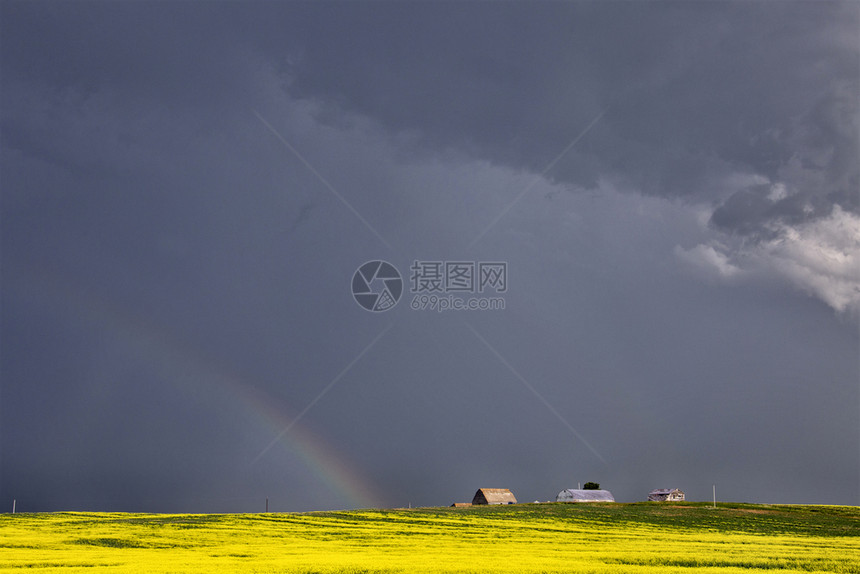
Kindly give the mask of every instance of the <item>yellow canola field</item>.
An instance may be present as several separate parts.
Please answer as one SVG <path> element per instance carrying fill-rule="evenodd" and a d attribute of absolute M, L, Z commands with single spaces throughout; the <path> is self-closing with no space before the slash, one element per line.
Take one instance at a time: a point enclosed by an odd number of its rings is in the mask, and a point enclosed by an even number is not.
<path fill-rule="evenodd" d="M 335 513 L 212 515 L 170 515 L 103 513 L 20 514 L 0 516 L 0 572 L 18 572 L 32 567 L 47 572 L 202 572 L 319 573 L 409 572 L 468 573 L 630 572 L 639 574 L 695 571 L 731 573 L 760 569 L 806 572 L 860 573 L 860 537 L 852 534 L 848 517 L 849 532 L 780 533 L 780 523 L 775 523 L 773 532 L 762 533 L 711 524 L 636 521 L 624 514 L 613 518 L 588 512 L 558 511 L 544 516 L 531 505 L 531 511 L 355 511 Z"/>

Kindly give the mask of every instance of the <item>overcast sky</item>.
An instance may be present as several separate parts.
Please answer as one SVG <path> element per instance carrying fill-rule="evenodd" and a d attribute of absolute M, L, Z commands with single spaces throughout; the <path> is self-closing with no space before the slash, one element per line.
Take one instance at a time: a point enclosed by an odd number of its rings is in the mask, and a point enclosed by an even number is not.
<path fill-rule="evenodd" d="M 22 2 L 0 2 L 2 305 L 0 309 L 0 511 L 81 510 L 231 512 L 276 511 L 447 504 L 470 500 L 477 487 L 510 487 L 520 501 L 547 500 L 580 482 L 597 481 L 620 501 L 644 500 L 652 488 L 679 487 L 691 498 L 750 502 L 860 504 L 860 150 L 860 4 L 853 2 Z M 506 263 L 506 289 L 419 291 L 412 264 L 440 263 Z M 385 311 L 369 312 L 351 294 L 357 268 L 375 260 L 388 261 L 402 276 L 399 303 Z M 449 301 L 501 302 L 503 309 L 421 310 L 431 294 Z M 376 295 L 395 282 L 375 279 L 366 286 Z"/>

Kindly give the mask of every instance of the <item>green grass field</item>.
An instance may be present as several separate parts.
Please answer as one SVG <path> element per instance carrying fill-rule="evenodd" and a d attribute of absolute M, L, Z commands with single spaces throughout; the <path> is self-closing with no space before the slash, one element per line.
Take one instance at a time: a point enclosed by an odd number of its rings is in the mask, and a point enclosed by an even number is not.
<path fill-rule="evenodd" d="M 274 514 L 178 515 L 102 513 L 7 514 L 0 516 L 0 571 L 19 572 L 25 568 L 67 572 L 287 572 L 291 573 L 486 572 L 535 573 L 564 572 L 686 572 L 697 570 L 726 573 L 752 569 L 809 572 L 860 573 L 860 507 L 723 504 L 715 509 L 704 503 L 599 503 L 595 504 L 526 504 L 496 507 L 442 508 Z"/>

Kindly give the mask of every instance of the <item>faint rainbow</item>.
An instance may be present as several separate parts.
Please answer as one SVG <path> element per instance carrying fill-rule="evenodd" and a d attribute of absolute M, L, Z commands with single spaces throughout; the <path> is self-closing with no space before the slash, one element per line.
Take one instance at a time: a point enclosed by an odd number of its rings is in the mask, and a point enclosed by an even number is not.
<path fill-rule="evenodd" d="M 310 430 L 308 426 L 300 422 L 292 424 L 296 414 L 291 408 L 289 413 L 284 405 L 275 406 L 270 397 L 251 387 L 238 387 L 238 395 L 242 403 L 268 432 L 273 438 L 280 437 L 275 445 L 289 446 L 291 451 L 299 455 L 304 462 L 327 487 L 345 497 L 353 508 L 377 508 L 381 506 L 381 498 L 372 484 L 357 468 L 346 461 L 346 457 L 320 436 Z M 282 432 L 289 426 L 289 432 Z"/>
<path fill-rule="evenodd" d="M 181 341 L 163 328 L 84 289 L 74 289 L 68 279 L 40 270 L 17 268 L 11 275 L 13 286 L 21 286 L 28 297 L 37 296 L 78 315 L 121 337 L 122 341 L 138 352 L 165 378 L 184 387 L 191 396 L 200 397 L 197 393 L 202 390 L 210 391 L 205 396 L 210 400 L 220 394 L 219 408 L 242 411 L 244 415 L 273 438 L 282 434 L 277 444 L 288 451 L 298 455 L 315 477 L 349 503 L 351 508 L 373 508 L 381 506 L 377 489 L 346 457 L 305 424 L 299 423 L 292 425 L 288 433 L 283 433 L 293 418 L 283 407 L 275 408 L 272 401 L 253 385 L 224 367 L 214 368 L 217 362 Z"/>

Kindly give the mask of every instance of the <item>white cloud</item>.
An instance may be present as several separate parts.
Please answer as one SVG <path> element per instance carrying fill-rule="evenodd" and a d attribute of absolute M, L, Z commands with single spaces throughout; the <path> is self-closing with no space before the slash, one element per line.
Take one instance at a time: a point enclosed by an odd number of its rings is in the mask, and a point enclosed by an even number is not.
<path fill-rule="evenodd" d="M 676 246 L 673 252 L 680 261 L 711 279 L 730 280 L 757 275 L 775 277 L 792 285 L 821 300 L 838 312 L 860 316 L 860 217 L 835 206 L 830 216 L 794 226 L 783 223 L 770 224 L 768 228 L 774 233 L 774 239 L 757 243 L 751 246 L 742 243 L 733 248 L 714 241 L 687 249 Z"/>
<path fill-rule="evenodd" d="M 731 262 L 729 258 L 724 252 L 727 248 L 720 244 L 700 244 L 688 250 L 676 246 L 674 250 L 676 256 L 682 261 L 710 278 L 731 279 L 741 274 L 742 270 Z"/>
<path fill-rule="evenodd" d="M 767 197 L 770 201 L 775 202 L 779 201 L 788 197 L 788 192 L 785 184 L 781 183 L 776 183 L 771 186 L 770 191 Z"/>
<path fill-rule="evenodd" d="M 794 285 L 819 298 L 839 312 L 860 313 L 860 216 L 843 210 L 836 205 L 829 217 L 794 227 L 781 224 L 774 229 L 780 233 L 777 238 L 759 245 L 751 254 L 751 260 L 763 268 L 767 269 L 788 280 Z"/>

